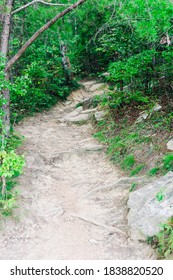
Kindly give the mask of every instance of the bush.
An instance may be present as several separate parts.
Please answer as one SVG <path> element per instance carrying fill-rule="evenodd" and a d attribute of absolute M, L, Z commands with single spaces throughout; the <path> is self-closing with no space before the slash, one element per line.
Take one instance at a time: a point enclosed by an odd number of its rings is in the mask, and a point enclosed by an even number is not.
<path fill-rule="evenodd" d="M 164 168 L 169 171 L 173 171 L 173 154 L 169 153 L 171 154 L 167 154 L 163 159 L 163 168 Z"/>
<path fill-rule="evenodd" d="M 130 170 L 134 165 L 135 163 L 135 159 L 134 155 L 127 155 L 124 159 L 121 164 L 121 167 L 126 170 Z"/>
<path fill-rule="evenodd" d="M 159 257 L 160 258 L 168 258 L 173 252 L 173 217 L 171 217 L 168 221 L 160 226 L 161 228 L 160 232 L 156 235 L 152 237 L 148 238 L 148 243 L 149 243 L 155 247 L 158 253 Z"/>

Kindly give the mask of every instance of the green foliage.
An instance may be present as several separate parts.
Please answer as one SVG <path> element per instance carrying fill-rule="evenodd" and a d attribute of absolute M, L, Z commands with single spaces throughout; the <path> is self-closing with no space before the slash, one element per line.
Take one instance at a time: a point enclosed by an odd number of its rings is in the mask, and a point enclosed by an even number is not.
<path fill-rule="evenodd" d="M 160 202 L 164 199 L 165 196 L 164 191 L 165 190 L 161 189 L 160 190 L 156 195 L 156 199 L 159 203 Z"/>
<path fill-rule="evenodd" d="M 169 171 L 173 171 L 173 154 L 171 153 L 167 153 L 169 154 L 163 155 L 165 156 L 161 159 L 160 160 L 157 164 L 157 166 L 149 170 L 148 173 L 149 176 L 154 176 L 158 174 L 164 174 L 168 172 Z"/>
<path fill-rule="evenodd" d="M 129 190 L 131 192 L 135 190 L 137 186 L 137 184 L 136 183 L 132 183 L 132 184 Z"/>
<path fill-rule="evenodd" d="M 144 164 L 140 164 L 138 165 L 130 172 L 130 176 L 134 176 L 140 173 L 140 171 L 144 169 L 146 165 Z"/>
<path fill-rule="evenodd" d="M 12 104 L 11 105 L 13 122 L 18 121 L 27 115 L 31 115 L 35 112 L 40 112 L 47 109 L 52 108 L 50 107 L 57 103 L 57 99 L 55 96 L 51 96 L 43 92 L 39 89 L 30 89 L 30 91 L 25 95 L 21 95 L 23 96 L 15 95 L 12 91 L 11 94 L 11 100 Z"/>
<path fill-rule="evenodd" d="M 159 258 L 163 259 L 164 258 L 169 258 L 173 252 L 173 218 L 171 217 L 167 222 L 160 225 L 161 229 L 159 233 L 153 237 L 149 238 L 148 239 L 148 243 L 149 243 L 155 247 L 153 248 L 156 248 Z"/>
<path fill-rule="evenodd" d="M 146 75 L 146 72 L 151 73 L 152 71 L 152 64 L 153 58 L 155 54 L 155 50 L 147 50 L 137 54 L 136 54 L 132 56 L 125 61 L 120 61 L 112 63 L 109 68 L 110 75 L 111 76 L 107 79 L 111 81 L 124 80 L 126 84 L 130 83 L 133 78 L 137 79 L 137 77 L 142 75 Z"/>
<path fill-rule="evenodd" d="M 150 176 L 154 176 L 158 174 L 160 170 L 160 168 L 159 167 L 155 167 L 153 168 L 148 171 L 148 175 Z"/>
<path fill-rule="evenodd" d="M 24 157 L 16 154 L 14 150 L 18 145 L 20 141 L 19 137 L 11 135 L 8 139 L 6 136 L 6 129 L 4 125 L 3 116 L 4 116 L 3 105 L 6 102 L 1 93 L 0 98 L 0 129 L 1 133 L 0 138 L 0 213 L 6 216 L 11 214 L 16 202 L 16 194 L 11 192 L 11 190 L 15 183 L 14 178 L 20 175 L 22 171 L 24 164 Z M 16 87 L 6 81 L 4 71 L 5 61 L 1 56 L 0 67 L 0 92 L 5 88 L 15 89 L 16 95 L 20 91 L 20 87 L 16 86 Z"/>
<path fill-rule="evenodd" d="M 170 153 L 166 155 L 165 156 L 163 159 L 163 168 L 169 171 L 173 171 L 173 154 Z"/>
<path fill-rule="evenodd" d="M 133 168 L 131 167 L 133 167 L 135 163 L 135 159 L 134 155 L 127 155 L 124 159 L 121 164 L 121 167 L 125 170 L 129 170 Z"/>
<path fill-rule="evenodd" d="M 109 91 L 101 97 L 96 99 L 99 104 L 100 102 L 100 106 L 104 108 L 107 107 L 110 109 L 122 109 L 122 107 L 125 107 L 132 104 L 140 106 L 141 105 L 148 104 L 149 102 L 149 97 L 145 96 L 144 95 L 142 92 L 137 91 L 133 92 L 128 92 L 130 93 L 126 94 L 120 91 Z"/>
<path fill-rule="evenodd" d="M 173 113 L 172 112 L 168 113 L 163 111 L 164 112 L 156 112 L 152 113 L 152 115 L 150 117 L 150 122 L 155 130 L 162 130 L 160 131 L 164 130 L 169 131 L 169 132 L 172 131 L 173 115 Z M 168 108 L 169 110 L 169 107 Z"/>
<path fill-rule="evenodd" d="M 171 1 L 167 0 L 156 0 L 158 1 L 148 0 L 143 1 L 137 0 L 127 0 L 123 1 L 119 0 L 118 3 L 122 3 L 119 9 L 119 12 L 123 19 L 129 20 L 136 31 L 140 36 L 141 39 L 146 40 L 150 42 L 155 42 L 160 34 L 162 34 L 171 28 L 172 23 L 171 20 L 172 16 L 173 8 Z"/>
<path fill-rule="evenodd" d="M 0 214 L 1 212 L 3 216 L 8 217 L 6 216 L 11 216 L 13 212 L 14 208 L 18 207 L 17 206 L 16 204 L 17 200 L 16 202 L 17 198 L 17 193 L 12 193 L 14 194 L 8 195 L 7 199 L 4 199 L 6 200 L 0 198 Z"/>
<path fill-rule="evenodd" d="M 0 160 L 1 164 L 0 169 L 0 177 L 5 176 L 3 177 L 9 178 L 13 177 L 12 176 L 20 174 L 24 165 L 24 157 L 22 156 L 17 155 L 14 151 L 10 151 L 8 154 L 6 151 L 1 151 L 0 154 Z"/>

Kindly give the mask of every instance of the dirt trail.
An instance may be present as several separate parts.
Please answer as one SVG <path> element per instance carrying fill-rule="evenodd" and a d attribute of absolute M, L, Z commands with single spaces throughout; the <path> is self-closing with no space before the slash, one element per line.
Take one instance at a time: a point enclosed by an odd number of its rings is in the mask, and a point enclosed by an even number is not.
<path fill-rule="evenodd" d="M 59 121 L 66 113 L 73 110 L 75 101 L 87 95 L 82 89 L 71 96 L 72 103 L 68 102 L 64 105 L 58 105 L 51 111 L 24 120 L 16 129 L 26 137 L 21 151 L 26 155 L 27 164 L 24 173 L 20 179 L 20 187 L 21 195 L 19 201 L 19 208 L 16 212 L 17 219 L 7 220 L 5 224 L 1 222 L 0 243 L 0 259 L 113 259 L 149 259 L 154 258 L 151 248 L 144 243 L 130 241 L 127 230 L 127 207 L 128 189 L 126 185 L 115 188 L 104 189 L 104 187 L 111 185 L 118 179 L 122 177 L 121 173 L 108 162 L 104 152 L 97 149 L 98 142 L 92 138 L 92 128 L 90 124 L 78 125 Z"/>

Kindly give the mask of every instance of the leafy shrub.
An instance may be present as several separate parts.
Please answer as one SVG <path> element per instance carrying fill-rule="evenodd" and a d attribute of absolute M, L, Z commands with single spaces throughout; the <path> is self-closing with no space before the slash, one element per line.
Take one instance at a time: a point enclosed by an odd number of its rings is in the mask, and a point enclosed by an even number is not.
<path fill-rule="evenodd" d="M 6 136 L 6 129 L 4 125 L 3 118 L 4 114 L 2 105 L 6 102 L 0 93 L 0 132 L 1 130 L 0 139 L 0 212 L 4 215 L 10 215 L 12 210 L 14 207 L 16 199 L 16 194 L 12 193 L 11 190 L 14 185 L 14 178 L 20 174 L 24 165 L 24 157 L 16 154 L 13 148 L 17 147 L 17 143 L 19 143 L 19 139 L 18 141 L 17 137 L 13 143 L 13 137 L 9 137 L 9 140 Z M 11 84 L 6 81 L 4 71 L 4 60 L 0 58 L 0 91 L 6 88 L 10 89 L 15 88 L 17 93 L 20 89 Z"/>
<path fill-rule="evenodd" d="M 27 94 L 20 96 L 12 92 L 11 95 L 11 106 L 13 117 L 13 122 L 17 117 L 17 121 L 26 115 L 30 115 L 35 112 L 39 112 L 43 110 L 49 109 L 52 106 L 57 102 L 57 98 L 44 93 L 44 92 L 37 88 L 38 89 L 30 89 L 30 90 Z"/>
<path fill-rule="evenodd" d="M 0 198 L 0 214 L 1 212 L 3 216 L 11 216 L 14 209 L 14 208 L 18 207 L 16 206 L 17 194 L 17 193 L 14 193 L 10 195 L 8 193 L 7 199 L 4 199 L 6 200 Z"/>
<path fill-rule="evenodd" d="M 131 169 L 134 165 L 135 163 L 135 159 L 134 155 L 127 155 L 124 159 L 121 164 L 121 167 L 126 170 L 127 170 Z"/>
<path fill-rule="evenodd" d="M 156 235 L 152 237 L 148 238 L 148 243 L 149 243 L 155 247 L 156 249 L 160 258 L 168 258 L 173 252 L 173 218 L 170 218 L 167 222 L 160 225 L 161 229 L 159 233 Z"/>
<path fill-rule="evenodd" d="M 127 94 L 122 93 L 124 92 L 118 91 L 111 91 L 104 95 L 103 96 L 101 100 L 100 98 L 100 105 L 103 107 L 107 106 L 108 107 L 111 109 L 119 109 L 123 107 L 124 106 L 134 104 L 139 105 L 148 104 L 149 102 L 149 97 L 144 95 L 143 93 L 139 91 L 130 92 Z"/>
<path fill-rule="evenodd" d="M 143 168 L 144 170 L 145 164 L 141 164 L 137 165 L 130 173 L 130 176 L 134 176 L 138 174 L 139 174 L 139 173 Z"/>
<path fill-rule="evenodd" d="M 164 168 L 169 171 L 173 171 L 173 154 L 169 153 L 171 154 L 167 154 L 163 159 L 163 168 Z"/>
<path fill-rule="evenodd" d="M 150 176 L 154 176 L 159 173 L 160 169 L 159 167 L 155 167 L 153 168 L 148 171 L 148 175 Z"/>
<path fill-rule="evenodd" d="M 115 63 L 110 64 L 109 69 L 110 76 L 108 78 L 109 81 L 116 82 L 120 80 L 124 81 L 126 85 L 127 84 L 131 83 L 134 78 L 136 82 L 137 81 L 139 76 L 144 76 L 149 73 L 152 73 L 152 64 L 151 64 L 156 51 L 154 49 L 152 50 L 146 50 L 138 54 L 135 54 L 126 60 L 114 62 Z M 139 84 L 138 87 L 139 89 Z"/>

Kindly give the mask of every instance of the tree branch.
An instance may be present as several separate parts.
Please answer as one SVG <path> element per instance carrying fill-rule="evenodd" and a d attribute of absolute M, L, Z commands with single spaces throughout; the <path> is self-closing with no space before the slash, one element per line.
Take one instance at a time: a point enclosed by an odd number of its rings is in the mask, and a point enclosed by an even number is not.
<path fill-rule="evenodd" d="M 59 13 L 51 20 L 44 25 L 36 32 L 33 35 L 22 47 L 13 58 L 10 59 L 6 66 L 6 69 L 4 70 L 8 71 L 12 66 L 22 55 L 26 50 L 37 38 L 37 37 L 51 26 L 59 19 L 66 15 L 68 13 L 75 9 L 82 4 L 88 0 L 79 0 L 79 1 L 73 4 L 67 8 L 63 11 Z"/>
<path fill-rule="evenodd" d="M 41 3 L 45 5 L 54 6 L 67 6 L 68 4 L 53 3 L 49 3 L 41 0 L 34 0 L 29 3 L 15 10 L 11 13 L 12 15 L 30 6 L 36 3 Z"/>

